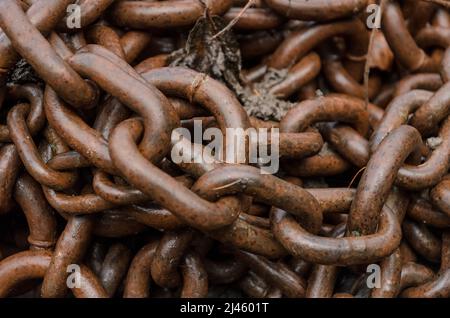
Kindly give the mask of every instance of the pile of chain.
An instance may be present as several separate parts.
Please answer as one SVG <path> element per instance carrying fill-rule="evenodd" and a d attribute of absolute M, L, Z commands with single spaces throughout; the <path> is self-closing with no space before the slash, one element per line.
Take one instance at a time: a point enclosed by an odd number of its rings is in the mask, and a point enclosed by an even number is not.
<path fill-rule="evenodd" d="M 450 297 L 450 12 L 446 1 L 396 0 L 265 0 L 261 1 L 215 0 L 121 1 L 107 0 L 0 0 L 0 297 L 333 297 Z M 214 160 L 175 163 L 170 154 L 187 139 L 174 143 L 173 132 L 178 126 L 193 130 L 195 120 L 226 133 L 227 128 L 279 128 L 280 170 L 275 174 L 262 174 L 259 164 L 231 164 Z M 191 157 L 201 156 L 202 146 L 197 144 Z"/>

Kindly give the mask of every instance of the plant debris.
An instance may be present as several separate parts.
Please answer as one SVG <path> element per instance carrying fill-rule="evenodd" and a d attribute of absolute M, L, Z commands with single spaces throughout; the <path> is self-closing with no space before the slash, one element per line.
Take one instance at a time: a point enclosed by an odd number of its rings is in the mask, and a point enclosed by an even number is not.
<path fill-rule="evenodd" d="M 199 19 L 189 34 L 185 48 L 175 51 L 169 58 L 170 66 L 180 66 L 190 68 L 209 75 L 209 76 L 226 84 L 229 88 L 233 90 L 245 109 L 249 115 L 265 120 L 280 120 L 288 110 L 296 104 L 278 98 L 270 92 L 270 88 L 284 80 L 287 75 L 287 70 L 278 70 L 268 69 L 262 80 L 258 83 L 251 85 L 246 85 L 241 76 L 242 61 L 239 46 L 235 36 L 231 30 L 226 30 L 219 35 L 221 36 L 215 36 L 220 32 L 226 28 L 226 22 L 220 17 L 216 16 L 210 17 L 207 13 Z"/>
<path fill-rule="evenodd" d="M 7 83 L 16 84 L 21 84 L 32 83 L 41 84 L 43 83 L 35 71 L 29 63 L 24 59 L 20 59 L 16 64 L 12 70 L 9 73 L 7 77 Z"/>

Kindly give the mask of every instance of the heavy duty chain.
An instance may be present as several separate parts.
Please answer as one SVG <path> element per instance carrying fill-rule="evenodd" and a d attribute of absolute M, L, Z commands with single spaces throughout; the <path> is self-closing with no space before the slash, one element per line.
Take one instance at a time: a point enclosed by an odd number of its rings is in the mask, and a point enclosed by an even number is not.
<path fill-rule="evenodd" d="M 450 297 L 450 11 L 446 6 L 433 1 L 315 0 L 188 0 L 142 1 L 86 0 L 0 0 L 0 297 L 12 297 L 118 297 Z"/>

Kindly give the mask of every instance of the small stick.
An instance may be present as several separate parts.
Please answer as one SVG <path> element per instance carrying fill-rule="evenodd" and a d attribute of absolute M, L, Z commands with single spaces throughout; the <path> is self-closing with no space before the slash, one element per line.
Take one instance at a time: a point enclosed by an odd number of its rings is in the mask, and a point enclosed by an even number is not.
<path fill-rule="evenodd" d="M 254 0 L 249 0 L 247 3 L 235 18 L 229 22 L 229 24 L 216 34 L 212 37 L 212 41 L 213 40 L 220 36 L 227 31 L 233 27 L 239 20 L 248 8 L 253 4 Z"/>
<path fill-rule="evenodd" d="M 355 181 L 358 176 L 366 169 L 366 166 L 365 166 L 359 170 L 358 171 L 354 176 L 351 181 L 349 185 L 348 184 L 348 189 L 351 188 L 351 187 Z"/>

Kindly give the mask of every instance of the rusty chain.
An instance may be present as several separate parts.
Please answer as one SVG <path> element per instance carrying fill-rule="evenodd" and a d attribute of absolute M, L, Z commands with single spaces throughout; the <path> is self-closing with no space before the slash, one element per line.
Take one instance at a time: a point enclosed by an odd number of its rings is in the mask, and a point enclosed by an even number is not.
<path fill-rule="evenodd" d="M 82 0 L 1 0 L 0 5 L 0 297 L 66 297 L 71 293 L 77 298 L 220 297 L 292 298 L 407 297 L 450 298 L 450 10 L 432 1 L 362 0 L 256 0 L 248 8 L 243 0 L 184 0 L 144 1 Z M 228 143 L 231 131 L 267 132 L 255 142 L 247 133 L 240 148 Z M 260 161 L 263 151 L 280 165 L 268 174 L 267 163 Z M 220 142 L 213 152 L 208 141 Z M 254 148 L 258 161 L 251 161 Z M 200 134 L 201 141 L 188 138 Z M 227 159 L 245 158 L 237 163 Z"/>

